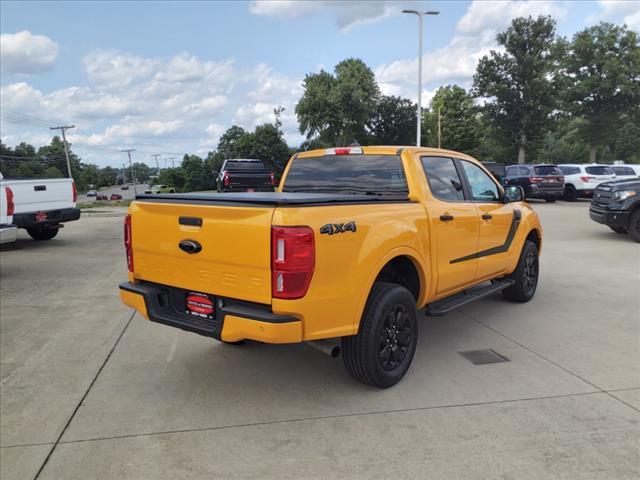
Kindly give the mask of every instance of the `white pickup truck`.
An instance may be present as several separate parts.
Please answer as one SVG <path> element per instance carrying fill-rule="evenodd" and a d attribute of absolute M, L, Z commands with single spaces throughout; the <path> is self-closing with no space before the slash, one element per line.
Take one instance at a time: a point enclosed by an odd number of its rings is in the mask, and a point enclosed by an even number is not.
<path fill-rule="evenodd" d="M 77 193 L 74 181 L 69 178 L 25 179 L 4 179 L 0 173 L 0 189 L 4 190 L 8 187 L 11 192 L 13 204 L 13 216 L 12 223 L 18 228 L 26 229 L 29 235 L 36 240 L 49 240 L 55 237 L 64 222 L 80 219 L 80 210 L 76 207 Z"/>

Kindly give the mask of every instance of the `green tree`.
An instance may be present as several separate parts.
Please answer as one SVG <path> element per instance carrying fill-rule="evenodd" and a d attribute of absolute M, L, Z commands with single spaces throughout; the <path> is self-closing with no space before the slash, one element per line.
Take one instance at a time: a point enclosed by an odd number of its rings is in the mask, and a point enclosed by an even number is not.
<path fill-rule="evenodd" d="M 210 190 L 214 189 L 215 184 L 213 174 L 202 159 L 196 155 L 186 155 L 185 153 L 181 166 L 184 173 L 185 182 L 184 187 L 184 191 L 195 191 Z"/>
<path fill-rule="evenodd" d="M 182 168 L 178 167 L 179 168 L 173 168 L 161 169 L 158 180 L 158 184 L 168 185 L 175 187 L 179 191 L 183 191 L 186 182 L 184 171 Z"/>
<path fill-rule="evenodd" d="M 37 152 L 38 157 L 48 159 L 59 171 L 63 172 L 66 178 L 68 170 L 67 168 L 64 145 L 60 137 L 54 136 L 49 145 L 40 147 Z M 80 163 L 80 159 L 72 150 L 72 146 L 70 143 L 69 148 L 69 153 L 72 176 L 78 183 L 78 187 L 80 190 L 80 185 L 79 181 L 81 174 L 82 167 Z"/>
<path fill-rule="evenodd" d="M 431 102 L 430 110 L 437 120 L 438 111 L 441 117 L 441 147 L 466 153 L 470 155 L 478 155 L 481 129 L 478 109 L 472 96 L 467 93 L 463 88 L 456 85 L 448 85 L 437 90 Z M 431 145 L 437 145 L 437 127 L 434 141 L 430 142 Z"/>
<path fill-rule="evenodd" d="M 102 187 L 103 186 L 109 186 L 116 185 L 118 177 L 118 171 L 112 167 L 107 166 L 99 170 L 98 185 Z"/>
<path fill-rule="evenodd" d="M 285 165 L 289 157 L 289 149 L 283 137 L 283 133 L 273 124 L 267 123 L 256 127 L 254 132 L 246 135 L 238 142 L 238 147 L 240 152 L 244 158 L 252 158 L 262 160 L 267 168 L 279 174 L 283 171 Z"/>
<path fill-rule="evenodd" d="M 640 123 L 628 121 L 630 122 L 625 123 L 619 131 L 615 143 L 615 152 L 618 159 L 622 159 L 629 163 L 640 163 Z"/>
<path fill-rule="evenodd" d="M 474 79 L 474 94 L 479 97 L 487 97 L 485 108 L 486 115 L 493 123 L 503 142 L 518 146 L 518 163 L 525 163 L 525 149 L 537 147 L 549 122 L 550 114 L 556 106 L 556 100 L 553 77 L 557 67 L 557 47 L 555 28 L 555 21 L 549 17 L 541 17 L 535 19 L 531 17 L 514 19 L 510 27 L 496 37 L 498 44 L 504 48 L 504 53 L 493 51 L 479 61 Z"/>
<path fill-rule="evenodd" d="M 617 26 L 607 23 L 601 23 L 575 34 L 563 59 L 564 99 L 568 109 L 573 115 L 583 117 L 586 121 L 580 130 L 582 137 L 589 145 L 589 161 L 595 163 L 597 147 L 613 146 L 616 141 L 616 133 L 620 127 L 619 119 L 626 114 L 637 114 L 640 108 L 640 46 L 638 34 L 624 26 Z"/>
<path fill-rule="evenodd" d="M 334 76 L 323 70 L 317 74 L 310 74 L 306 76 L 303 84 L 304 94 L 296 106 L 296 112 L 300 126 L 300 132 L 306 135 L 307 140 L 317 139 L 326 146 L 346 145 L 354 140 L 363 143 L 367 140 L 366 126 L 369 122 L 381 95 L 372 70 L 362 60 L 350 58 L 336 64 Z"/>
<path fill-rule="evenodd" d="M 369 123 L 369 127 L 370 139 L 368 143 L 376 145 L 408 145 L 413 143 L 416 135 L 416 120 L 417 106 L 410 100 L 395 96 L 382 96 L 376 105 Z"/>
<path fill-rule="evenodd" d="M 216 151 L 208 153 L 206 163 L 209 170 L 214 173 L 218 172 L 226 159 L 241 158 L 242 154 L 239 149 L 239 141 L 249 134 L 241 126 L 233 125 L 220 137 Z"/>
<path fill-rule="evenodd" d="M 140 162 L 136 162 L 132 165 L 135 176 L 137 182 L 144 183 L 148 182 L 152 172 L 151 168 L 147 164 Z M 130 174 L 130 170 L 126 173 Z"/>

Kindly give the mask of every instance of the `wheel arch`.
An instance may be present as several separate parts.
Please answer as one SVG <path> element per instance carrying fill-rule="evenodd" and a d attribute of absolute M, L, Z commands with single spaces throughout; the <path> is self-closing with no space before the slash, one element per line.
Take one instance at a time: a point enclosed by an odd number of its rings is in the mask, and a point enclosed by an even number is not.
<path fill-rule="evenodd" d="M 416 307 L 420 308 L 424 305 L 427 295 L 428 279 L 430 275 L 428 263 L 419 253 L 410 247 L 399 247 L 385 254 L 375 265 L 370 274 L 363 293 L 360 299 L 358 313 L 354 321 L 354 326 L 357 331 L 368 297 L 376 281 L 381 280 L 391 283 L 396 283 L 405 287 L 410 291 L 416 302 Z"/>

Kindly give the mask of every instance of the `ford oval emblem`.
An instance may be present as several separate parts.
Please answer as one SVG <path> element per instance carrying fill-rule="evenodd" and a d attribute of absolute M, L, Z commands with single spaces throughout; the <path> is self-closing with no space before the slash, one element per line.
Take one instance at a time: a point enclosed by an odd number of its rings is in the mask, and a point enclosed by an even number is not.
<path fill-rule="evenodd" d="M 184 239 L 179 244 L 179 248 L 188 254 L 194 254 L 199 252 L 203 249 L 200 243 L 194 240 L 188 239 Z"/>

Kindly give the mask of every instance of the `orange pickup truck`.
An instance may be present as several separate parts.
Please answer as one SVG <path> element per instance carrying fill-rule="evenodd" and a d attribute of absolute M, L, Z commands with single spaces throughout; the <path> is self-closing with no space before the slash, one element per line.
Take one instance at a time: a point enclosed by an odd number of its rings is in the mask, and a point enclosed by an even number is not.
<path fill-rule="evenodd" d="M 346 147 L 297 153 L 288 163 L 277 192 L 245 193 L 202 193 L 139 195 L 130 207 L 125 223 L 125 241 L 129 280 L 119 286 L 123 302 L 150 320 L 231 343 L 248 339 L 267 343 L 332 342 L 339 344 L 347 371 L 360 382 L 383 388 L 397 383 L 409 369 L 417 344 L 419 308 L 429 315 L 442 315 L 469 302 L 501 291 L 505 298 L 519 302 L 531 300 L 537 287 L 542 230 L 537 214 L 524 201 L 521 187 L 502 187 L 479 162 L 462 153 L 430 148 L 402 147 Z"/>

